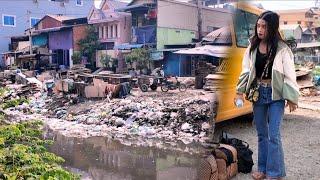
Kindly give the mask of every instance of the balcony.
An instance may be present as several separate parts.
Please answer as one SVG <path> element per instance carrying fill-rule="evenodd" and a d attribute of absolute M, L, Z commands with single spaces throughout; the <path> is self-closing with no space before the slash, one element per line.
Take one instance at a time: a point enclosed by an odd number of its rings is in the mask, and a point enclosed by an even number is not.
<path fill-rule="evenodd" d="M 150 25 L 152 26 L 133 27 L 132 28 L 132 42 L 138 44 L 155 44 L 156 42 L 156 26 L 154 25 Z"/>

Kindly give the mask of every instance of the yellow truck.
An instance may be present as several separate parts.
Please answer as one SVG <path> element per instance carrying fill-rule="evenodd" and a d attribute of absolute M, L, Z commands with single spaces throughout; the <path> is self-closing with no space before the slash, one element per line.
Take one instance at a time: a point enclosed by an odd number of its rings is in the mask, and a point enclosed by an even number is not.
<path fill-rule="evenodd" d="M 245 101 L 244 106 L 238 109 L 234 104 L 234 99 L 236 92 L 236 86 L 242 67 L 242 61 L 245 50 L 249 44 L 248 40 L 254 31 L 256 21 L 260 13 L 262 13 L 264 10 L 251 5 L 247 3 L 236 3 L 234 6 L 233 17 L 233 21 L 230 27 L 231 36 L 232 40 L 232 44 L 229 49 L 228 56 L 222 64 L 225 68 L 224 72 L 221 74 L 224 80 L 222 81 L 221 88 L 217 93 L 218 103 L 217 115 L 215 119 L 216 123 L 234 118 L 240 116 L 252 113 L 252 107 L 251 102 Z"/>

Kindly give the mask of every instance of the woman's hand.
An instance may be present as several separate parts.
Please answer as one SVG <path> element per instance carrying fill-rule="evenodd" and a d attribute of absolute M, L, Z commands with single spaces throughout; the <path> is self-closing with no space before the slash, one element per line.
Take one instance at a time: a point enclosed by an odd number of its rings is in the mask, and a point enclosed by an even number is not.
<path fill-rule="evenodd" d="M 236 103 L 237 99 L 241 99 L 244 103 L 244 98 L 243 93 L 237 93 L 234 99 L 234 103 L 236 106 Z"/>
<path fill-rule="evenodd" d="M 295 111 L 298 107 L 298 105 L 288 100 L 286 102 L 286 107 L 290 106 L 289 107 L 290 112 L 291 112 Z"/>

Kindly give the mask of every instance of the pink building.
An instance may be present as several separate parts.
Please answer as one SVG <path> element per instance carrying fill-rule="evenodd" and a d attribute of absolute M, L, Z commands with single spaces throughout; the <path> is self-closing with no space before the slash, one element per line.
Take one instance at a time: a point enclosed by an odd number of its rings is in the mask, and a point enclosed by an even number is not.
<path fill-rule="evenodd" d="M 100 63 L 101 55 L 106 54 L 118 59 L 118 71 L 122 71 L 125 67 L 125 63 L 124 61 L 123 54 L 119 51 L 114 49 L 114 47 L 121 44 L 128 43 L 131 41 L 131 14 L 122 12 L 116 12 L 116 9 L 122 8 L 127 6 L 127 4 L 122 2 L 111 0 L 103 0 L 101 4 L 99 9 L 94 7 L 91 10 L 88 17 L 88 23 L 93 25 L 97 28 L 99 35 L 99 40 L 102 44 L 103 50 L 97 51 L 97 56 L 96 63 L 97 67 L 102 67 L 102 64 Z"/>

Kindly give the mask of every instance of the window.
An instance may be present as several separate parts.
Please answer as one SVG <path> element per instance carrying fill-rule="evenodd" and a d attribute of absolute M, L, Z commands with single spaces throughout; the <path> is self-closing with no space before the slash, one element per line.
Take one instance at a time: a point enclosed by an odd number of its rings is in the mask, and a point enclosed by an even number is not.
<path fill-rule="evenodd" d="M 110 38 L 109 37 L 109 26 L 107 24 L 106 29 L 106 39 Z"/>
<path fill-rule="evenodd" d="M 101 38 L 104 39 L 105 39 L 105 34 L 104 29 L 105 31 L 105 26 L 102 26 L 101 29 L 102 33 L 101 34 Z"/>
<path fill-rule="evenodd" d="M 99 39 L 102 39 L 103 38 L 102 34 L 103 36 L 102 32 L 103 34 L 103 27 L 101 26 L 99 26 L 99 31 L 98 29 L 99 35 Z"/>
<path fill-rule="evenodd" d="M 32 27 L 41 19 L 39 18 L 35 18 L 31 17 L 30 20 L 30 27 Z"/>
<path fill-rule="evenodd" d="M 113 26 L 111 24 L 110 28 L 111 32 L 110 33 L 110 37 L 113 38 Z"/>
<path fill-rule="evenodd" d="M 297 21 L 298 24 L 301 24 L 301 21 Z"/>
<path fill-rule="evenodd" d="M 247 47 L 249 43 L 248 40 L 255 30 L 255 25 L 256 21 L 258 18 L 258 16 L 254 14 L 240 10 L 237 10 L 236 13 L 234 20 L 235 27 L 236 43 L 238 47 Z"/>
<path fill-rule="evenodd" d="M 118 27 L 119 26 L 115 25 L 115 37 L 118 37 Z"/>
<path fill-rule="evenodd" d="M 78 6 L 82 6 L 83 4 L 83 0 L 76 0 L 76 5 Z"/>
<path fill-rule="evenodd" d="M 16 26 L 16 16 L 12 15 L 4 15 L 3 13 L 2 18 L 3 26 L 17 27 Z"/>
<path fill-rule="evenodd" d="M 284 21 L 284 25 L 287 25 L 288 22 L 286 21 Z"/>

